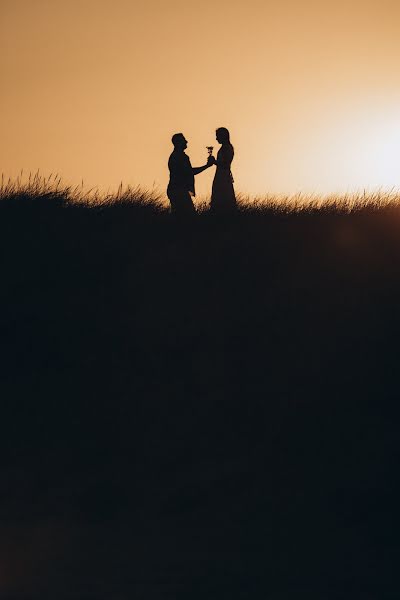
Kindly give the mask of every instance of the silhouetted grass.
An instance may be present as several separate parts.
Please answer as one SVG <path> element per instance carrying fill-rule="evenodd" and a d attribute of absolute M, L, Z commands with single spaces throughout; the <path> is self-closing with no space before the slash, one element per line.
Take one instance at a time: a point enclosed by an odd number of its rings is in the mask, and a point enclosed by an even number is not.
<path fill-rule="evenodd" d="M 11 203 L 32 201 L 37 203 L 42 200 L 51 202 L 53 206 L 59 202 L 66 204 L 90 207 L 105 207 L 128 204 L 137 208 L 144 206 L 156 212 L 162 211 L 169 212 L 169 203 L 165 196 L 157 190 L 144 190 L 140 186 L 132 187 L 128 185 L 123 187 L 122 183 L 116 192 L 101 192 L 97 188 L 85 189 L 83 182 L 79 185 L 71 185 L 63 184 L 61 176 L 52 173 L 48 176 L 41 175 L 39 171 L 24 178 L 23 170 L 15 180 L 2 176 L 0 186 L 0 201 Z M 400 192 L 394 188 L 390 190 L 363 191 L 340 195 L 336 194 L 321 196 L 314 194 L 274 195 L 254 196 L 238 193 L 239 212 L 254 212 L 258 213 L 267 211 L 289 213 L 324 211 L 339 213 L 352 213 L 367 210 L 380 210 L 384 208 L 397 207 L 400 202 Z M 197 204 L 197 209 L 200 214 L 208 211 L 208 200 L 200 199 Z"/>
<path fill-rule="evenodd" d="M 196 218 L 185 222 L 174 219 L 158 193 L 122 188 L 114 195 L 64 186 L 56 176 L 45 180 L 36 175 L 26 182 L 3 182 L 0 192 L 1 312 L 2 376 L 0 546 L 5 576 L 0 583 L 3 598 L 290 598 L 397 598 L 398 506 L 398 361 L 400 285 L 400 207 L 395 193 L 334 198 L 323 202 L 317 198 L 241 200 L 239 214 L 215 218 L 204 207 Z"/>

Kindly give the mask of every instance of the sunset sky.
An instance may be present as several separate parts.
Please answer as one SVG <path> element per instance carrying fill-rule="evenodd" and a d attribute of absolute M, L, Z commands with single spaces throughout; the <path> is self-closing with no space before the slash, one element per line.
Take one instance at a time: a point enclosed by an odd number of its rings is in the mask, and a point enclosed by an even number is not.
<path fill-rule="evenodd" d="M 114 189 L 120 182 L 165 188 L 168 180 L 167 162 L 173 133 L 182 131 L 190 142 L 187 151 L 195 167 L 205 163 L 207 145 L 215 144 L 215 127 L 228 126 L 237 155 L 232 166 L 236 189 L 248 193 L 340 192 L 363 188 L 400 187 L 400 9 L 399 0 L 224 0 L 201 2 L 187 0 L 0 0 L 0 116 L 1 122 L 0 171 L 13 176 L 20 170 L 60 173 L 66 181 Z M 211 169 L 197 177 L 198 193 L 208 194 L 213 176 Z"/>

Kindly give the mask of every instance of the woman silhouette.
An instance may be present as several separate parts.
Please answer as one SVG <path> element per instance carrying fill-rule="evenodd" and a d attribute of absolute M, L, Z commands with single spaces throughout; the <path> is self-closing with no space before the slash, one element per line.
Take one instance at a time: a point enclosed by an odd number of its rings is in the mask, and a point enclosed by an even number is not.
<path fill-rule="evenodd" d="M 216 130 L 216 139 L 221 144 L 221 148 L 219 149 L 215 163 L 217 167 L 212 187 L 211 208 L 214 212 L 224 213 L 233 211 L 237 208 L 237 204 L 233 184 L 233 179 L 231 171 L 231 165 L 234 155 L 234 149 L 230 141 L 230 135 L 228 129 L 221 127 Z"/>

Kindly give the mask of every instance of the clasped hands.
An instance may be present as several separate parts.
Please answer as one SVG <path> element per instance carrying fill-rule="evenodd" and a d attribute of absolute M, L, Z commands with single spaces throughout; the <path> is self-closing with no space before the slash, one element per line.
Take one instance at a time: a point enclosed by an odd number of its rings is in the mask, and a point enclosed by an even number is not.
<path fill-rule="evenodd" d="M 214 156 L 212 155 L 210 155 L 207 160 L 207 166 L 211 166 L 215 164 L 216 164 L 216 160 Z"/>

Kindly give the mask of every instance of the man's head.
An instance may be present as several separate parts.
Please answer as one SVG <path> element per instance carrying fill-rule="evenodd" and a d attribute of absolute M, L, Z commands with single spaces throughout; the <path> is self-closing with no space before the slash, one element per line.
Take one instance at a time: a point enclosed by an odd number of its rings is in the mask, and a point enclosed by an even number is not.
<path fill-rule="evenodd" d="M 187 141 L 182 133 L 177 133 L 172 136 L 172 142 L 175 148 L 176 149 L 184 151 L 187 147 Z"/>

